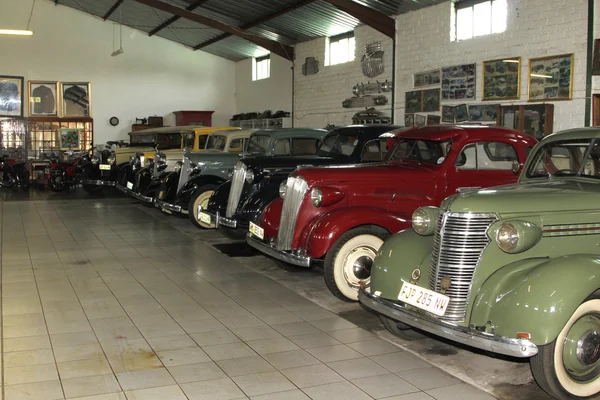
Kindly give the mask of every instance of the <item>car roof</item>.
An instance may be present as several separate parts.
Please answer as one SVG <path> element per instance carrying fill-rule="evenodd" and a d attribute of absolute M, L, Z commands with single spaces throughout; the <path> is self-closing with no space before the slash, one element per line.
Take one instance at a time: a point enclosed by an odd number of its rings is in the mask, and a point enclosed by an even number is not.
<path fill-rule="evenodd" d="M 253 135 L 268 135 L 275 139 L 283 138 L 306 137 L 316 137 L 321 138 L 325 136 L 329 131 L 323 129 L 301 128 L 280 128 L 278 129 L 265 129 L 257 130 Z"/>
<path fill-rule="evenodd" d="M 189 126 L 174 126 L 151 128 L 142 130 L 128 133 L 132 135 L 160 134 L 184 133 L 188 132 L 205 133 L 203 132 L 209 133 L 217 131 L 238 131 L 241 129 L 237 127 L 217 127 L 195 126 L 187 125 Z"/>
<path fill-rule="evenodd" d="M 583 128 L 579 128 L 571 129 L 553 133 L 543 138 L 541 142 L 544 143 L 550 141 L 562 140 L 579 139 L 590 139 L 588 138 L 600 139 L 600 127 L 587 127 Z"/>
<path fill-rule="evenodd" d="M 417 138 L 429 140 L 448 140 L 460 136 L 484 136 L 491 139 L 500 137 L 504 138 L 519 139 L 532 139 L 532 136 L 510 129 L 496 126 L 482 125 L 450 125 L 432 125 L 415 128 L 399 132 L 398 136 L 405 138 Z"/>

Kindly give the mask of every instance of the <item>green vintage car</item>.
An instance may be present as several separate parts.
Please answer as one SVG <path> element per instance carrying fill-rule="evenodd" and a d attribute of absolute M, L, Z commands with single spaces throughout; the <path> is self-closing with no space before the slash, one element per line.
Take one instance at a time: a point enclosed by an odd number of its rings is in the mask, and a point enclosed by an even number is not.
<path fill-rule="evenodd" d="M 393 334 L 406 339 L 414 338 L 419 330 L 494 353 L 529 359 L 533 375 L 540 387 L 557 399 L 597 398 L 600 391 L 600 129 L 587 128 L 565 131 L 548 136 L 533 149 L 522 171 L 518 184 L 470 191 L 448 197 L 439 207 L 422 207 L 412 215 L 412 228 L 391 236 L 380 249 L 373 266 L 370 287 L 361 288 L 359 299 L 365 306 L 379 313 L 383 324 Z"/>

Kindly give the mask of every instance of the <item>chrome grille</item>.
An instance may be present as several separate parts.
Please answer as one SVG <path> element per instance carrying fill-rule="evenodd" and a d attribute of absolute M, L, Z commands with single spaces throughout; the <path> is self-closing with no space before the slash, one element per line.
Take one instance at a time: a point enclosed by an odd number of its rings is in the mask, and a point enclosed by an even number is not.
<path fill-rule="evenodd" d="M 237 209 L 238 205 L 243 189 L 246 176 L 247 166 L 242 162 L 237 162 L 234 168 L 231 186 L 229 195 L 228 200 L 226 212 L 226 217 L 230 218 L 234 215 Z"/>
<path fill-rule="evenodd" d="M 465 321 L 466 313 L 471 286 L 474 274 L 479 262 L 481 255 L 486 248 L 490 241 L 486 233 L 490 225 L 497 221 L 497 217 L 492 214 L 451 213 L 447 212 L 440 216 L 437 223 L 432 254 L 429 281 L 429 288 L 439 292 L 441 288 L 441 279 L 447 275 L 451 280 L 451 287 L 444 293 L 451 298 L 445 314 L 441 319 L 453 321 Z"/>
<path fill-rule="evenodd" d="M 300 177 L 291 176 L 287 178 L 287 187 L 285 197 L 283 203 L 279 228 L 278 233 L 277 248 L 280 250 L 292 250 L 292 243 L 298 215 L 301 206 L 305 196 L 308 191 L 308 185 L 306 181 Z"/>
<path fill-rule="evenodd" d="M 177 187 L 177 193 L 183 187 L 188 180 L 188 178 L 192 170 L 191 162 L 188 157 L 184 157 L 183 160 L 182 166 L 180 172 L 179 179 Z"/>

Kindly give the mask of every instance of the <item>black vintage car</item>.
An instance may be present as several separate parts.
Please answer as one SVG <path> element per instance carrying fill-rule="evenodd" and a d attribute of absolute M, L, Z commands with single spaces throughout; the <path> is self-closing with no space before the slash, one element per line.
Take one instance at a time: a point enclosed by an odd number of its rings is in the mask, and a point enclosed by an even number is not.
<path fill-rule="evenodd" d="M 199 220 L 210 220 L 224 235 L 233 239 L 243 239 L 247 233 L 250 222 L 257 222 L 264 208 L 279 195 L 280 184 L 300 165 L 329 165 L 350 164 L 382 161 L 387 149 L 389 141 L 404 128 L 392 125 L 358 125 L 336 128 L 327 134 L 315 156 L 307 157 L 279 157 L 275 158 L 259 157 L 246 157 L 240 160 L 234 168 L 231 180 L 224 183 L 217 188 L 209 200 L 206 211 L 199 213 Z"/>

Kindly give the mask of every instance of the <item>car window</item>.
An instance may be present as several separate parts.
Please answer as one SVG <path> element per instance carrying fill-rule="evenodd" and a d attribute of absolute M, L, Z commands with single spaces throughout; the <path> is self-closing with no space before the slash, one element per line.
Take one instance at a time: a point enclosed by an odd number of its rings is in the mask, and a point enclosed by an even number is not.
<path fill-rule="evenodd" d="M 199 149 L 203 149 L 206 147 L 208 135 L 200 135 L 198 139 L 199 143 L 198 147 Z"/>
<path fill-rule="evenodd" d="M 289 155 L 290 153 L 290 140 L 288 139 L 279 139 L 281 140 L 277 140 L 274 146 L 273 154 L 276 156 L 281 155 Z"/>
<path fill-rule="evenodd" d="M 512 170 L 513 161 L 518 161 L 518 156 L 513 146 L 509 144 L 500 142 L 479 142 L 466 145 L 459 154 L 455 162 L 457 169 L 464 170 Z"/>
<path fill-rule="evenodd" d="M 383 140 L 381 139 L 375 139 L 366 143 L 363 149 L 361 156 L 361 160 L 366 162 L 371 161 L 381 161 L 384 157 L 387 152 L 387 145 L 388 139 Z"/>
<path fill-rule="evenodd" d="M 141 145 L 146 144 L 150 145 L 155 143 L 155 134 L 147 134 L 145 135 L 130 135 L 130 141 L 131 145 Z"/>
<path fill-rule="evenodd" d="M 296 156 L 305 155 L 312 155 L 316 154 L 318 147 L 319 149 L 320 142 L 318 139 L 310 138 L 292 138 L 292 155 Z"/>
<path fill-rule="evenodd" d="M 239 152 L 242 150 L 243 146 L 243 139 L 239 138 L 241 139 L 232 139 L 229 146 L 229 151 L 232 152 Z"/>
<path fill-rule="evenodd" d="M 156 141 L 159 149 L 163 150 L 170 149 L 181 148 L 182 142 L 182 137 L 181 133 L 175 133 L 171 134 L 161 134 L 157 135 L 157 139 Z"/>
<path fill-rule="evenodd" d="M 445 160 L 451 148 L 451 141 L 447 140 L 443 141 L 438 141 L 415 139 L 402 139 L 396 141 L 393 147 L 386 158 L 387 161 L 410 161 L 423 162 L 433 164 L 442 164 Z"/>
<path fill-rule="evenodd" d="M 271 137 L 268 135 L 253 135 L 250 139 L 246 150 L 248 153 L 257 154 L 264 154 L 269 152 L 269 148 L 271 143 Z"/>
<path fill-rule="evenodd" d="M 183 135 L 183 148 L 186 149 L 192 149 L 194 145 L 195 137 L 196 136 L 192 133 L 187 133 Z"/>
<path fill-rule="evenodd" d="M 206 149 L 215 150 L 223 150 L 225 149 L 226 141 L 227 141 L 226 136 L 220 135 L 210 135 L 207 142 L 207 146 Z"/>
<path fill-rule="evenodd" d="M 539 148 L 536 153 L 532 155 L 533 159 L 527 172 L 527 177 L 534 178 L 541 177 L 564 176 L 572 176 L 581 175 L 585 176 L 598 177 L 598 170 L 600 154 L 600 147 L 598 143 L 591 139 L 582 139 L 580 140 L 570 140 L 550 142 Z M 584 160 L 585 155 L 589 152 L 588 157 Z"/>

